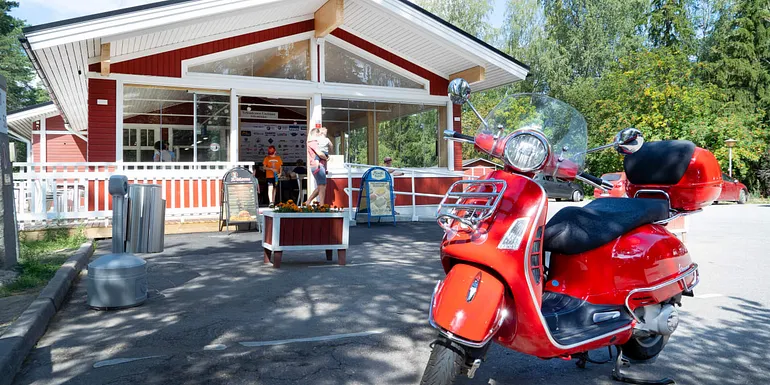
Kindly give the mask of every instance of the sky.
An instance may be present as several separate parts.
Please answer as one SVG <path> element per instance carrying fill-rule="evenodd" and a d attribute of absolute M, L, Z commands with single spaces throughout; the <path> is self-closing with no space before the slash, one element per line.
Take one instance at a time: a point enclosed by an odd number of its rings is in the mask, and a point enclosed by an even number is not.
<path fill-rule="evenodd" d="M 21 5 L 10 13 L 16 17 L 27 21 L 29 25 L 36 25 L 97 13 L 154 2 L 158 0 L 41 0 L 18 0 Z M 500 26 L 503 20 L 506 0 L 493 0 L 495 4 L 495 10 L 490 21 L 495 26 Z"/>

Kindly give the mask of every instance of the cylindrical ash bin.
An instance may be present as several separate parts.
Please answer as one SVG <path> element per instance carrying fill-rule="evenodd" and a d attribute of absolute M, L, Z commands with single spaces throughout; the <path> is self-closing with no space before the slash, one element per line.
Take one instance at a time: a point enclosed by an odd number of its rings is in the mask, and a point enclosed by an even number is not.
<path fill-rule="evenodd" d="M 129 195 L 126 253 L 155 253 L 162 252 L 164 247 L 165 201 L 162 197 L 162 189 L 161 185 L 131 184 L 129 190 Z"/>
<path fill-rule="evenodd" d="M 87 287 L 88 297 L 88 306 L 95 308 L 122 308 L 140 305 L 147 299 L 147 280 L 146 261 L 131 254 L 110 254 L 99 258 L 88 265 Z"/>

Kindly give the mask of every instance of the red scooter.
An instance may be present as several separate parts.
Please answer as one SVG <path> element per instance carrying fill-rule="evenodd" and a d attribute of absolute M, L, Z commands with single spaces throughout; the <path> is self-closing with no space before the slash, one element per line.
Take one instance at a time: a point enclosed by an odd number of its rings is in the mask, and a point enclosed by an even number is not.
<path fill-rule="evenodd" d="M 438 223 L 446 231 L 441 247 L 441 261 L 447 276 L 436 285 L 431 301 L 429 322 L 439 333 L 420 383 L 435 385 L 452 384 L 460 374 L 473 378 L 492 342 L 513 350 L 542 358 L 576 359 L 580 368 L 593 361 L 587 352 L 608 346 L 615 381 L 640 384 L 673 384 L 671 379 L 646 380 L 625 375 L 621 369 L 633 362 L 652 360 L 659 354 L 678 325 L 682 296 L 691 296 L 698 281 L 698 265 L 693 262 L 685 245 L 666 228 L 666 224 L 678 217 L 698 211 L 719 197 L 721 189 L 721 170 L 713 154 L 686 141 L 664 141 L 645 143 L 640 131 L 633 128 L 622 130 L 611 144 L 587 151 L 586 121 L 579 112 L 567 104 L 539 93 L 508 96 L 485 120 L 471 107 L 483 124 L 480 134 L 473 137 L 446 130 L 445 139 L 475 144 L 476 149 L 505 162 L 505 168 L 479 179 L 455 182 L 439 206 Z M 628 180 L 628 196 L 634 198 L 608 198 L 596 200 L 583 207 L 564 207 L 546 223 L 548 204 L 546 192 L 532 178 L 540 172 L 564 180 L 580 180 L 601 189 L 611 189 L 611 184 L 581 171 L 586 154 L 613 147 L 624 155 L 624 167 Z M 471 87 L 461 78 L 450 83 L 450 96 L 455 104 L 467 104 Z"/>

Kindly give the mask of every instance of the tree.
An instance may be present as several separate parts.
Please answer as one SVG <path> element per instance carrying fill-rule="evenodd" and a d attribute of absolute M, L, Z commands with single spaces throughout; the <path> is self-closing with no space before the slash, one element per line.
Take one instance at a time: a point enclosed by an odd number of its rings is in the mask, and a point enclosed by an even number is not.
<path fill-rule="evenodd" d="M 720 23 L 723 27 L 717 30 L 719 34 L 713 47 L 708 53 L 707 79 L 723 89 L 725 94 L 725 101 L 731 103 L 734 108 L 752 112 L 756 110 L 768 111 L 770 107 L 770 0 L 740 0 L 736 3 L 735 11 L 721 14 Z"/>
<path fill-rule="evenodd" d="M 494 8 L 493 0 L 418 0 L 417 3 L 424 8 L 465 31 L 470 34 L 482 39 L 492 40 L 494 38 L 495 30 L 488 22 L 489 16 Z"/>
<path fill-rule="evenodd" d="M 691 20 L 688 15 L 687 9 L 691 4 L 693 0 L 652 0 L 649 20 L 648 33 L 651 45 L 654 47 L 663 47 L 676 48 L 685 53 L 690 54 L 696 53 L 694 43 L 695 34 Z"/>
<path fill-rule="evenodd" d="M 537 69 L 541 72 L 538 76 L 545 77 L 548 84 L 546 89 L 558 98 L 562 92 L 560 88 L 567 86 L 577 79 L 584 77 L 594 78 L 599 77 L 607 66 L 631 51 L 637 50 L 641 47 L 642 39 L 638 32 L 639 27 L 644 23 L 644 14 L 647 4 L 645 0 L 542 0 L 546 19 L 545 28 L 549 42 L 547 54 L 549 64 Z"/>
<path fill-rule="evenodd" d="M 23 21 L 9 15 L 10 10 L 18 6 L 18 2 L 4 0 L 0 0 L 0 74 L 7 78 L 8 88 L 7 108 L 11 111 L 47 100 L 45 92 L 34 86 L 35 75 L 31 63 L 23 51 L 18 39 L 22 34 L 21 29 L 23 25 Z"/>

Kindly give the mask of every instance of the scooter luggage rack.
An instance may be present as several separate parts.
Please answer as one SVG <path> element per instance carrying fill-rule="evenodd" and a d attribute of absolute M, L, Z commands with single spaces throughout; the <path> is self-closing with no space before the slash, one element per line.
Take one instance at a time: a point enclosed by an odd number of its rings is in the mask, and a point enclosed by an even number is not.
<path fill-rule="evenodd" d="M 457 230 L 471 232 L 475 231 L 479 223 L 491 217 L 498 206 L 507 187 L 504 180 L 463 180 L 453 183 L 439 205 L 437 212 L 437 223 L 446 231 L 452 231 L 453 222 L 457 221 L 463 225 Z M 452 203 L 446 203 L 451 199 L 457 199 Z M 477 201 L 473 203 L 461 203 L 469 201 Z M 462 191 L 456 191 L 459 185 Z"/>

